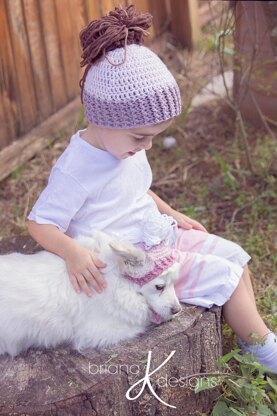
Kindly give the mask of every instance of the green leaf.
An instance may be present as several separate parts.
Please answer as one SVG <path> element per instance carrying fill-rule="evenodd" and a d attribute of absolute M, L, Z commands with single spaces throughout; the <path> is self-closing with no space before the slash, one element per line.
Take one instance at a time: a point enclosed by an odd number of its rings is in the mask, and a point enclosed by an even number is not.
<path fill-rule="evenodd" d="M 212 416 L 219 416 L 226 415 L 228 412 L 228 408 L 227 404 L 223 401 L 218 401 L 214 407 L 212 412 Z"/>
<path fill-rule="evenodd" d="M 237 354 L 240 350 L 240 349 L 236 348 L 238 349 L 234 349 L 230 351 L 230 352 L 225 355 L 221 357 L 220 357 L 219 361 L 221 364 L 226 363 Z"/>
<path fill-rule="evenodd" d="M 277 385 L 271 378 L 267 376 L 267 380 L 268 384 L 272 387 L 275 392 L 277 392 Z"/>
<path fill-rule="evenodd" d="M 261 403 L 262 404 L 259 404 L 258 408 L 258 412 L 260 413 L 257 413 L 261 416 L 274 416 L 274 414 L 265 404 Z"/>
<path fill-rule="evenodd" d="M 229 407 L 230 411 L 235 414 L 241 416 L 245 416 L 245 413 L 242 413 L 236 409 L 232 407 Z"/>
<path fill-rule="evenodd" d="M 240 369 L 243 377 L 246 377 L 244 378 L 249 379 L 253 371 L 253 369 L 249 366 L 240 366 Z"/>
<path fill-rule="evenodd" d="M 233 358 L 234 357 L 239 363 L 247 364 L 251 364 L 252 366 L 255 362 L 256 364 L 256 360 L 252 353 L 246 352 L 248 353 L 240 354 L 234 354 Z"/>
<path fill-rule="evenodd" d="M 216 387 L 217 384 L 214 384 L 214 378 L 216 377 L 206 377 L 204 378 L 197 378 L 198 382 L 194 390 L 195 393 L 198 393 L 202 391 L 210 389 Z"/>

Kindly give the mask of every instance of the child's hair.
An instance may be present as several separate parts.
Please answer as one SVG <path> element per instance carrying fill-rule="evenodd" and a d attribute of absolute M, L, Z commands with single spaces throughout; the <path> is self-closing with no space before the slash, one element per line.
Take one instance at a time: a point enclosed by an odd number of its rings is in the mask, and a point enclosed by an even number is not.
<path fill-rule="evenodd" d="M 80 40 L 83 51 L 82 56 L 81 67 L 86 66 L 83 77 L 80 81 L 81 97 L 84 107 L 86 116 L 89 122 L 100 126 L 118 128 L 128 128 L 156 124 L 176 116 L 181 113 L 181 102 L 179 89 L 172 75 L 156 54 L 142 45 L 144 41 L 144 37 L 148 35 L 147 29 L 151 26 L 152 16 L 148 13 L 136 13 L 134 5 L 130 5 L 126 8 L 117 7 L 106 16 L 91 22 L 80 32 Z"/>

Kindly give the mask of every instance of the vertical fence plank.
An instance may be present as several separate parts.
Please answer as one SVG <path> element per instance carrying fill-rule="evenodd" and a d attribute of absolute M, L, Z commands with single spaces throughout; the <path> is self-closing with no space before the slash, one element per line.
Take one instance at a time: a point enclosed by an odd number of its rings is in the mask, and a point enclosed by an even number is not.
<path fill-rule="evenodd" d="M 89 20 L 86 13 L 87 13 L 86 4 L 85 0 L 69 0 L 71 1 L 71 5 L 73 16 L 73 25 L 72 29 L 76 34 L 78 38 L 78 47 L 80 48 L 79 38 L 79 34 L 80 32 L 86 25 Z"/>
<path fill-rule="evenodd" d="M 198 40 L 199 36 L 198 10 L 198 4 L 197 0 L 170 0 L 172 21 L 172 30 L 173 34 L 177 37 L 183 47 L 186 47 L 190 49 L 193 48 L 194 43 Z"/>
<path fill-rule="evenodd" d="M 53 111 L 53 106 L 49 78 L 44 41 L 42 37 L 38 4 L 37 0 L 24 0 L 23 5 L 26 22 L 26 26 L 29 42 L 32 69 L 35 91 L 37 110 L 38 108 L 38 121 L 41 121 L 48 117 Z"/>
<path fill-rule="evenodd" d="M 10 139 L 9 135 L 5 118 L 4 109 L 3 97 L 1 89 L 1 84 L 0 87 L 0 150 L 4 147 L 10 143 Z M 1 79 L 0 77 L 0 81 L 1 83 Z"/>
<path fill-rule="evenodd" d="M 20 132 L 27 131 L 37 123 L 37 111 L 34 90 L 34 83 L 31 65 L 29 48 L 21 0 L 8 0 L 7 4 L 8 8 L 9 26 L 13 52 L 14 58 L 14 68 L 10 69 L 16 72 L 17 82 L 17 91 L 13 93 L 18 94 L 20 105 Z"/>
<path fill-rule="evenodd" d="M 149 1 L 150 0 L 128 0 L 128 5 L 133 4 L 136 6 L 136 10 L 139 12 L 148 12 L 150 8 Z"/>
<path fill-rule="evenodd" d="M 122 2 L 115 0 L 100 0 L 101 15 L 103 16 L 107 15 L 109 11 L 114 10 L 116 6 L 117 6 Z"/>
<path fill-rule="evenodd" d="M 150 9 L 149 11 L 153 16 L 153 20 L 154 32 L 155 36 L 157 36 L 161 34 L 167 27 L 170 21 L 170 17 L 166 6 L 166 2 L 165 0 L 161 0 L 158 2 L 155 0 L 150 0 L 149 5 Z"/>
<path fill-rule="evenodd" d="M 87 23 L 100 17 L 100 12 L 98 0 L 97 1 L 85 0 L 86 11 L 87 19 Z"/>
<path fill-rule="evenodd" d="M 73 33 L 74 41 L 74 57 L 76 65 L 76 72 L 75 77 L 77 83 L 76 87 L 77 89 L 76 91 L 78 95 L 80 91 L 79 86 L 79 81 L 82 75 L 84 69 L 80 68 L 81 54 L 81 50 L 79 34 L 80 32 L 86 25 L 89 21 L 86 0 L 69 0 L 70 4 L 71 16 L 71 23 L 72 27 L 71 29 Z M 94 0 L 93 2 L 89 1 L 92 5 L 96 3 Z"/>
<path fill-rule="evenodd" d="M 56 13 L 54 0 L 41 0 L 38 2 L 40 9 L 40 13 L 43 31 L 43 37 L 45 45 L 50 82 L 51 91 L 53 99 L 54 111 L 62 107 L 67 102 L 67 98 L 65 84 L 65 77 L 61 55 L 57 25 Z"/>
<path fill-rule="evenodd" d="M 71 2 L 72 11 L 73 17 L 73 23 L 72 30 L 74 31 L 75 35 L 75 40 L 77 47 L 77 53 L 75 57 L 73 58 L 77 61 L 78 67 L 78 80 L 81 78 L 84 70 L 85 69 L 80 67 L 81 55 L 81 48 L 80 44 L 79 35 L 80 31 L 85 27 L 88 22 L 86 11 L 86 4 L 84 0 L 70 0 Z"/>
<path fill-rule="evenodd" d="M 15 137 L 19 130 L 19 114 L 20 104 L 16 102 L 17 96 L 16 91 L 17 89 L 15 65 L 14 65 L 8 25 L 8 18 L 5 0 L 0 0 L 0 35 L 1 49 L 0 72 L 0 128 L 0 149 L 11 142 L 11 140 Z"/>
<path fill-rule="evenodd" d="M 74 22 L 71 17 L 72 7 L 72 3 L 67 0 L 55 0 L 57 15 L 59 37 L 59 41 L 61 46 L 61 54 L 63 65 L 67 95 L 68 99 L 73 99 L 78 92 L 79 62 L 78 58 L 79 54 L 78 48 L 76 44 L 76 37 L 77 33 L 74 29 Z M 74 18 L 76 18 L 76 14 L 74 14 Z"/>

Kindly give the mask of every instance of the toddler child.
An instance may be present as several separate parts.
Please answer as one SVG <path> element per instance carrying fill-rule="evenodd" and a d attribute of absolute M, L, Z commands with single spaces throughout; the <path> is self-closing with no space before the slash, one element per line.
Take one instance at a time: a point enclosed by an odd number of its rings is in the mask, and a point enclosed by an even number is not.
<path fill-rule="evenodd" d="M 246 351 L 253 351 L 258 361 L 273 371 L 277 371 L 277 345 L 274 341 L 274 335 L 266 325 L 258 313 L 247 266 L 250 256 L 238 245 L 210 233 L 198 222 L 176 211 L 150 190 L 152 175 L 145 151 L 151 149 L 153 137 L 167 129 L 174 118 L 181 113 L 181 102 L 179 89 L 173 76 L 156 54 L 142 44 L 146 31 L 150 27 L 152 16 L 147 13 L 137 14 L 133 5 L 126 8 L 117 8 L 106 16 L 90 23 L 80 34 L 83 51 L 81 65 L 86 67 L 80 86 L 88 127 L 75 133 L 69 144 L 52 169 L 47 187 L 43 191 L 28 217 L 28 229 L 33 238 L 45 249 L 56 254 L 65 260 L 72 285 L 77 292 L 83 291 L 90 297 L 95 289 L 99 294 L 107 286 L 100 270 L 105 267 L 93 251 L 80 246 L 74 238 L 77 234 L 91 236 L 94 230 L 101 230 L 132 242 L 142 244 L 146 250 L 165 242 L 176 249 L 181 267 L 180 277 L 176 285 L 176 292 L 180 301 L 209 308 L 213 305 L 223 305 L 224 318 L 237 335 Z M 250 336 L 256 333 L 259 343 Z"/>

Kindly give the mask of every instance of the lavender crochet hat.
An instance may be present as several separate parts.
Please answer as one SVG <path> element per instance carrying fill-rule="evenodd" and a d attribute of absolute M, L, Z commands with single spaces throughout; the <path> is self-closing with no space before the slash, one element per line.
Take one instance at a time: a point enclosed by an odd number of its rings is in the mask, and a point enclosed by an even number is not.
<path fill-rule="evenodd" d="M 146 248 L 142 242 L 135 245 L 145 251 L 145 258 L 140 265 L 134 265 L 131 263 L 125 262 L 125 270 L 124 277 L 133 282 L 137 284 L 141 287 L 160 275 L 174 264 L 178 256 L 177 251 L 165 243 L 163 242 L 150 248 L 146 250 Z"/>
<path fill-rule="evenodd" d="M 112 128 L 133 128 L 157 124 L 179 115 L 181 111 L 181 100 L 179 88 L 174 78 L 166 66 L 157 55 L 144 45 L 130 44 L 125 47 L 121 47 L 108 52 L 101 59 L 91 66 L 87 73 L 83 88 L 83 101 L 85 114 L 89 122 L 100 126 Z"/>

